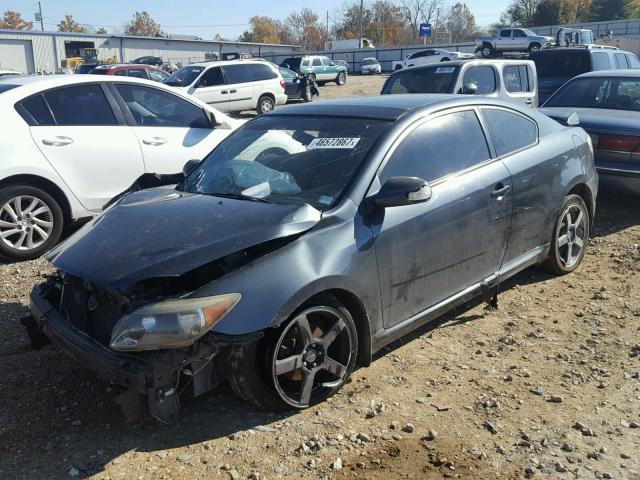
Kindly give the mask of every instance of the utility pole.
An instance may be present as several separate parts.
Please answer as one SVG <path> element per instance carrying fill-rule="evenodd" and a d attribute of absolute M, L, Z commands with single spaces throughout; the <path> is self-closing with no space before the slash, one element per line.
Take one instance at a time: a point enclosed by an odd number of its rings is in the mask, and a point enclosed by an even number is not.
<path fill-rule="evenodd" d="M 42 12 L 41 2 L 38 2 L 38 14 L 41 26 L 41 30 L 44 31 L 44 24 Z"/>
<path fill-rule="evenodd" d="M 327 9 L 326 14 L 326 42 L 330 41 L 329 40 L 329 12 Z M 325 48 L 326 50 L 326 46 L 325 44 Z"/>
<path fill-rule="evenodd" d="M 365 0 L 360 0 L 360 11 L 359 40 L 359 48 L 363 47 L 362 46 L 363 30 L 363 1 Z"/>

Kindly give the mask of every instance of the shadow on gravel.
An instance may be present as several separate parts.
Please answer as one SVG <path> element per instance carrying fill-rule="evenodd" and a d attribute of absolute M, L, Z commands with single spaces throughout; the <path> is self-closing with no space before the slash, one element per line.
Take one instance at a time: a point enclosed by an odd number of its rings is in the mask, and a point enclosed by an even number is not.
<path fill-rule="evenodd" d="M 596 216 L 591 234 L 592 237 L 602 237 L 625 229 L 636 225 L 640 225 L 640 195 L 623 195 L 610 193 L 606 191 L 601 191 L 598 196 L 596 211 Z"/>

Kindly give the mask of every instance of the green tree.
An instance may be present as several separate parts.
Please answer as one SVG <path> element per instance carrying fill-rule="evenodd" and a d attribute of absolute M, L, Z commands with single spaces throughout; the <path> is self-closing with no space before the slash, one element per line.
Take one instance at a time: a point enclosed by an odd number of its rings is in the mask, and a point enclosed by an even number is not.
<path fill-rule="evenodd" d="M 282 43 L 280 34 L 282 29 L 282 24 L 278 21 L 272 18 L 265 16 L 252 16 L 249 21 L 251 25 L 251 30 L 244 32 L 238 39 L 239 41 L 252 42 L 273 43 L 275 44 Z"/>
<path fill-rule="evenodd" d="M 594 21 L 612 20 L 616 20 L 628 18 L 626 10 L 628 6 L 631 2 L 628 0 L 593 0 L 590 11 L 590 19 Z"/>
<path fill-rule="evenodd" d="M 0 21 L 0 29 L 15 30 L 33 30 L 33 22 L 29 21 L 25 21 L 22 17 L 20 12 L 8 10 L 4 12 L 3 17 Z"/>
<path fill-rule="evenodd" d="M 58 31 L 63 32 L 76 32 L 83 33 L 87 31 L 85 27 L 80 25 L 72 16 L 67 14 L 62 21 L 58 24 Z"/>

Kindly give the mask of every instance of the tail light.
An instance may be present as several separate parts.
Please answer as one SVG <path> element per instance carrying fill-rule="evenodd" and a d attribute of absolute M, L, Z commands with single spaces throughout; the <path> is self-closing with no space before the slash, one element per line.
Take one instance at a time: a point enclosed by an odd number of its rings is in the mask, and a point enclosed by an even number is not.
<path fill-rule="evenodd" d="M 284 80 L 280 80 L 280 85 L 283 90 L 285 89 L 285 82 Z"/>
<path fill-rule="evenodd" d="M 636 152 L 640 151 L 640 136 L 623 135 L 601 134 L 597 136 L 597 141 L 594 141 L 595 147 L 599 149 L 620 152 Z"/>

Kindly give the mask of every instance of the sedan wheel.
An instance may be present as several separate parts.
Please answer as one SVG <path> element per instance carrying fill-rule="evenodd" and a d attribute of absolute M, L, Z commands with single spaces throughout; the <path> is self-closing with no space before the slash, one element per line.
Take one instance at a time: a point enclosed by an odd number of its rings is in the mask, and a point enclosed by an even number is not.
<path fill-rule="evenodd" d="M 54 245 L 61 235 L 63 219 L 61 209 L 55 200 L 45 192 L 30 186 L 14 186 L 0 191 L 0 254 L 9 258 L 17 260 L 36 258 Z"/>
<path fill-rule="evenodd" d="M 347 309 L 333 298 L 329 296 L 299 312 L 282 328 L 258 342 L 234 349 L 231 356 L 233 371 L 231 384 L 235 392 L 244 399 L 263 408 L 280 411 L 294 409 L 302 409 L 321 402 L 330 397 L 344 385 L 354 368 L 357 354 L 357 334 L 354 322 Z"/>
<path fill-rule="evenodd" d="M 276 391 L 283 401 L 295 408 L 303 408 L 325 399 L 344 383 L 348 374 L 351 357 L 352 335 L 344 318 L 339 311 L 329 307 L 313 307 L 302 312 L 294 318 L 280 335 L 272 361 L 272 375 Z"/>
<path fill-rule="evenodd" d="M 311 87 L 307 86 L 304 91 L 303 95 L 302 99 L 303 97 L 304 102 L 310 102 L 313 100 L 313 96 L 311 92 Z"/>
<path fill-rule="evenodd" d="M 566 200 L 555 227 L 549 257 L 545 263 L 545 267 L 553 274 L 565 274 L 574 271 L 583 260 L 589 236 L 590 220 L 588 210 L 583 199 L 577 195 L 569 195 Z"/>

